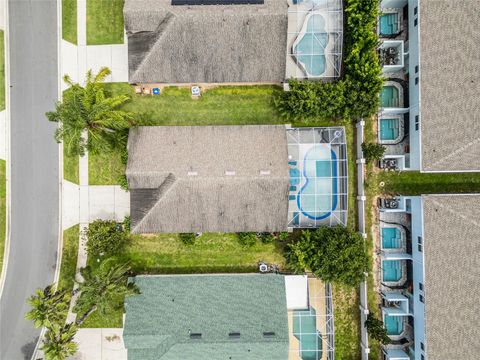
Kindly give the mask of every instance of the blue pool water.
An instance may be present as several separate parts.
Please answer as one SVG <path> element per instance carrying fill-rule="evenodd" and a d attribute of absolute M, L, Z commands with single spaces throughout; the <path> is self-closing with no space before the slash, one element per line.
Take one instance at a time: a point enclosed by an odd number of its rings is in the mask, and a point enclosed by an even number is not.
<path fill-rule="evenodd" d="M 384 35 L 388 35 L 397 34 L 399 30 L 399 14 L 397 13 L 388 13 L 380 16 L 379 22 L 380 24 L 380 34 Z"/>
<path fill-rule="evenodd" d="M 399 316 L 395 316 L 385 315 L 384 318 L 384 325 L 387 331 L 388 336 L 389 335 L 399 335 L 403 332 L 404 326 L 404 324 L 403 317 Z"/>
<path fill-rule="evenodd" d="M 382 230 L 382 247 L 385 249 L 393 249 L 400 248 L 401 246 L 401 233 L 399 229 L 394 227 L 383 227 Z"/>
<path fill-rule="evenodd" d="M 313 220 L 319 220 L 327 218 L 337 206 L 337 158 L 335 152 L 328 146 L 320 145 L 316 145 L 306 152 L 303 163 L 303 176 L 305 181 L 297 196 L 297 206 L 306 217 Z"/>
<path fill-rule="evenodd" d="M 292 185 L 294 186 L 299 184 L 300 180 L 300 175 L 301 177 L 300 171 L 296 168 L 290 168 L 289 171 L 290 181 L 290 185 Z"/>
<path fill-rule="evenodd" d="M 393 140 L 397 139 L 399 135 L 399 131 L 400 123 L 399 119 L 389 119 L 383 118 L 381 119 L 380 120 L 380 139 L 383 140 Z"/>
<path fill-rule="evenodd" d="M 326 64 L 326 59 L 324 54 L 324 50 L 328 42 L 329 36 L 325 31 L 325 19 L 320 14 L 314 14 L 309 17 L 305 33 L 299 35 L 301 38 L 293 48 L 293 53 L 297 60 L 302 64 L 309 76 L 320 76 L 325 72 Z"/>
<path fill-rule="evenodd" d="M 382 260 L 382 265 L 383 281 L 390 282 L 394 282 L 399 281 L 402 277 L 402 265 L 401 260 Z"/>
<path fill-rule="evenodd" d="M 294 310 L 293 315 L 293 333 L 300 343 L 300 357 L 304 360 L 316 360 L 322 358 L 322 346 L 323 344 L 321 336 L 317 329 L 316 318 L 316 310 L 311 306 L 309 310 Z"/>
<path fill-rule="evenodd" d="M 381 94 L 381 107 L 398 107 L 399 105 L 399 92 L 397 88 L 392 85 L 388 85 L 383 87 Z"/>

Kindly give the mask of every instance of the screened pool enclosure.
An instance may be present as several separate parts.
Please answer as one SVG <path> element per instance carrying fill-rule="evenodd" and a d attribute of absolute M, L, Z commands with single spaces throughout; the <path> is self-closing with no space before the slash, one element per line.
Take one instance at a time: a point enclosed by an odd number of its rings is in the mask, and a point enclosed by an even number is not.
<path fill-rule="evenodd" d="M 343 28 L 343 17 L 342 0 L 293 0 L 288 9 L 287 63 L 286 70 L 286 78 L 297 78 L 331 80 L 337 79 L 341 75 Z"/>

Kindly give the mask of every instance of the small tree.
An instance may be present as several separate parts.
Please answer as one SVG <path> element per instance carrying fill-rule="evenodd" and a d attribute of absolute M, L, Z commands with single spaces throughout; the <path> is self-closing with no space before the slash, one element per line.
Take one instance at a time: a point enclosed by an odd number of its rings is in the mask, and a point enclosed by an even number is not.
<path fill-rule="evenodd" d="M 192 245 L 195 243 L 196 237 L 194 233 L 181 233 L 180 232 L 179 237 L 183 244 L 188 245 Z"/>
<path fill-rule="evenodd" d="M 125 145 L 127 131 L 129 127 L 136 125 L 131 114 L 118 108 L 130 99 L 126 95 L 112 96 L 105 95 L 103 81 L 111 72 L 108 68 L 104 67 L 99 70 L 98 74 L 94 75 L 91 70 L 87 71 L 85 86 L 74 83 L 68 75 L 64 75 L 64 82 L 71 87 L 64 92 L 62 102 L 57 103 L 55 110 L 46 113 L 48 120 L 60 124 L 55 133 L 55 139 L 59 142 L 63 142 L 66 152 L 69 156 L 84 155 L 86 151 L 99 153 L 108 151 Z M 82 136 L 84 130 L 88 135 L 87 140 Z"/>
<path fill-rule="evenodd" d="M 73 340 L 78 328 L 75 323 L 70 323 L 62 326 L 55 324 L 54 326 L 47 328 L 41 349 L 43 350 L 46 360 L 65 360 L 76 353 L 77 349 L 77 344 Z"/>
<path fill-rule="evenodd" d="M 87 238 L 86 247 L 89 256 L 99 256 L 116 254 L 122 250 L 128 241 L 129 239 L 127 232 L 122 230 L 122 226 L 114 221 L 106 220 L 94 220 L 85 231 L 84 234 Z"/>
<path fill-rule="evenodd" d="M 122 264 L 113 264 L 113 258 L 103 261 L 99 267 L 95 270 L 89 266 L 81 269 L 81 275 L 85 278 L 83 282 L 78 284 L 81 295 L 77 301 L 75 311 L 82 314 L 86 314 L 82 318 L 97 310 L 104 314 L 111 309 L 111 304 L 116 304 L 121 303 L 124 297 L 133 295 L 139 293 L 139 289 L 134 283 L 128 282 L 128 274 L 130 270 L 128 263 Z"/>
<path fill-rule="evenodd" d="M 386 147 L 380 144 L 374 143 L 362 143 L 362 149 L 364 157 L 367 163 L 371 162 L 372 161 L 379 160 L 383 157 L 386 150 Z"/>
<path fill-rule="evenodd" d="M 368 258 L 363 239 L 359 233 L 342 226 L 336 226 L 334 227 L 321 227 L 313 231 L 303 231 L 299 240 L 287 246 L 287 260 L 291 268 L 298 272 L 310 270 L 323 281 L 343 284 L 354 287 L 358 286 L 364 279 L 364 274 L 368 269 Z"/>
<path fill-rule="evenodd" d="M 70 297 L 65 291 L 54 291 L 54 285 L 50 285 L 43 289 L 37 289 L 33 295 L 27 299 L 27 303 L 31 306 L 31 310 L 25 314 L 25 319 L 32 321 L 35 328 L 46 327 L 51 327 L 59 324 L 65 320 L 68 312 Z"/>
<path fill-rule="evenodd" d="M 390 343 L 391 341 L 384 326 L 383 325 L 382 321 L 378 319 L 371 314 L 369 314 L 365 322 L 365 326 L 367 329 L 369 336 L 378 341 L 382 344 L 386 345 Z"/>
<path fill-rule="evenodd" d="M 256 233 L 252 232 L 240 232 L 242 233 L 238 233 L 238 237 L 239 243 L 243 246 L 247 247 L 251 247 L 255 245 L 257 241 L 257 238 Z"/>

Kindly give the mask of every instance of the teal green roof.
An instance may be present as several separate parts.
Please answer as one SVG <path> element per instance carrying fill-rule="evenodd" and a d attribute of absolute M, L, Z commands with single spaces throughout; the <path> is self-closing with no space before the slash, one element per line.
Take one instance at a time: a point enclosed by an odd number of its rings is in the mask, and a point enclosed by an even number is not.
<path fill-rule="evenodd" d="M 253 274 L 246 275 L 140 276 L 133 279 L 140 289 L 142 294 L 125 299 L 126 316 L 123 336 L 129 360 L 192 360 L 205 359 L 211 360 L 276 359 L 288 359 L 288 325 L 284 277 L 279 275 L 267 275 Z M 275 332 L 274 338 L 264 338 L 263 332 Z M 201 339 L 190 339 L 190 333 L 201 333 Z M 229 338 L 231 332 L 240 333 L 240 338 Z"/>

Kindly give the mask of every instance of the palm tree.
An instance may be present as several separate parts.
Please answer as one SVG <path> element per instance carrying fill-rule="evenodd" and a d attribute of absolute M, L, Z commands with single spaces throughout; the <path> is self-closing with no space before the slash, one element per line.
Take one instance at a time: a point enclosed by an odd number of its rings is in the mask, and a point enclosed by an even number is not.
<path fill-rule="evenodd" d="M 77 349 L 77 344 L 73 340 L 78 328 L 75 323 L 70 323 L 62 326 L 56 324 L 48 328 L 43 340 L 43 344 L 41 348 L 43 350 L 46 360 L 64 360 L 76 353 Z"/>
<path fill-rule="evenodd" d="M 130 99 L 126 95 L 107 96 L 104 91 L 104 80 L 111 72 L 107 67 L 103 67 L 95 76 L 90 69 L 87 73 L 85 87 L 73 82 L 68 75 L 63 76 L 65 83 L 70 86 L 64 93 L 62 102 L 58 102 L 54 111 L 46 113 L 48 120 L 60 124 L 55 133 L 55 139 L 59 142 L 63 142 L 68 156 L 84 155 L 86 150 L 93 153 L 99 153 L 109 151 L 120 145 L 124 145 L 126 132 L 134 123 L 132 114 L 118 108 Z M 83 135 L 86 130 L 87 136 Z"/>
<path fill-rule="evenodd" d="M 124 297 L 140 293 L 138 287 L 133 283 L 128 282 L 128 275 L 130 268 L 128 263 L 122 264 L 112 264 L 112 259 L 103 261 L 98 269 L 94 270 L 88 266 L 80 270 L 84 280 L 77 289 L 82 293 L 76 304 L 76 309 L 85 315 L 80 318 L 81 319 L 90 313 L 98 309 L 103 314 L 111 309 L 111 304 L 116 304 L 121 303 Z"/>
<path fill-rule="evenodd" d="M 65 320 L 69 306 L 70 296 L 64 291 L 54 291 L 53 285 L 50 285 L 43 289 L 37 289 L 34 295 L 27 299 L 27 303 L 31 306 L 31 310 L 25 315 L 25 319 L 33 321 L 34 327 L 39 328 L 44 326 L 46 327 L 50 327 Z"/>

